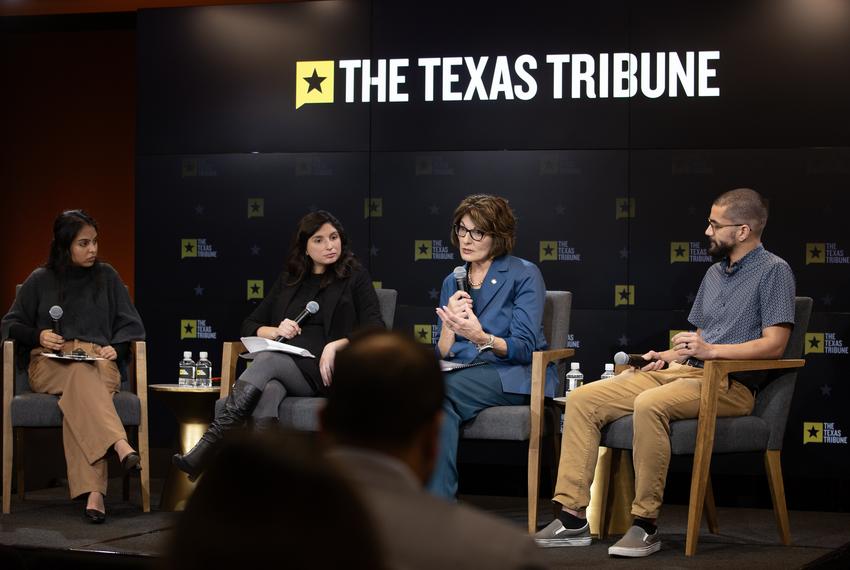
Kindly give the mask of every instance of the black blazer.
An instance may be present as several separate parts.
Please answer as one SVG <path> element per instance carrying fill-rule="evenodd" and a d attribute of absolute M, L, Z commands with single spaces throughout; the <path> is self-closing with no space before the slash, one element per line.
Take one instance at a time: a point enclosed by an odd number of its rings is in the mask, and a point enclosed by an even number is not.
<path fill-rule="evenodd" d="M 369 327 L 385 327 L 380 310 L 379 302 L 368 271 L 361 267 L 353 270 L 349 277 L 341 280 L 336 280 L 327 287 L 323 294 L 322 311 L 325 336 L 328 342 L 348 337 L 356 330 Z M 242 323 L 241 336 L 253 336 L 261 326 L 276 326 L 283 320 L 286 309 L 299 286 L 287 286 L 288 273 L 284 272 L 277 279 L 268 295 Z M 318 354 L 316 359 L 297 358 L 296 362 L 309 382 L 313 385 L 317 392 L 325 392 L 318 371 Z"/>

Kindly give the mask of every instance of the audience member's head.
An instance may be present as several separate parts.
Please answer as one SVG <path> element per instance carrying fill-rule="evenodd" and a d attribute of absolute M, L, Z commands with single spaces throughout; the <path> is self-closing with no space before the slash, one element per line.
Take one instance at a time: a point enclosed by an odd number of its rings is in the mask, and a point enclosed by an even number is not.
<path fill-rule="evenodd" d="M 329 464 L 315 444 L 309 446 L 304 436 L 272 434 L 265 435 L 247 434 L 224 446 L 200 480 L 176 527 L 164 566 L 176 570 L 207 570 L 212 567 L 241 569 L 271 567 L 325 569 L 348 568 L 369 569 L 382 567 L 375 531 L 369 515 L 351 486 Z"/>
<path fill-rule="evenodd" d="M 438 362 L 432 350 L 399 333 L 382 330 L 370 330 L 354 337 L 349 345 L 336 355 L 334 378 L 327 404 L 321 415 L 323 430 L 335 443 L 375 450 L 393 455 L 406 462 L 424 482 L 433 470 L 442 415 L 441 407 L 444 396 L 444 384 Z"/>

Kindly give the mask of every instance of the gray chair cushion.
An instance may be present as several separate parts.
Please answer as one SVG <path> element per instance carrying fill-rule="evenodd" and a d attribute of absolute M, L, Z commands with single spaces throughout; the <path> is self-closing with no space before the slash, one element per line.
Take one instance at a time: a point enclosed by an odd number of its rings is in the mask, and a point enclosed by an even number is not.
<path fill-rule="evenodd" d="M 325 406 L 326 399 L 322 397 L 286 397 L 282 402 L 279 408 L 278 414 L 281 427 L 285 429 L 292 429 L 300 431 L 319 431 L 318 411 Z M 221 398 L 215 403 L 215 412 L 217 416 L 223 408 L 225 399 Z"/>
<path fill-rule="evenodd" d="M 718 418 L 716 423 L 715 438 L 713 451 L 717 453 L 726 453 L 760 451 L 765 450 L 770 433 L 770 426 L 761 418 L 754 416 L 744 416 L 732 418 Z M 602 429 L 600 446 L 618 449 L 632 449 L 633 415 L 627 415 L 607 425 Z M 696 440 L 697 419 L 671 421 L 670 428 L 671 454 L 676 455 L 693 454 Z"/>
<path fill-rule="evenodd" d="M 528 440 L 530 436 L 530 408 L 527 404 L 522 406 L 502 406 L 486 408 L 475 418 L 462 426 L 461 437 L 465 439 L 524 441 Z M 560 412 L 551 406 L 547 406 L 544 411 L 543 435 L 549 435 L 553 430 L 554 426 L 559 425 Z"/>
<path fill-rule="evenodd" d="M 10 409 L 11 422 L 13 427 L 61 427 L 63 416 L 58 404 L 59 396 L 29 392 L 12 397 Z M 124 425 L 136 426 L 140 425 L 141 407 L 139 399 L 135 394 L 127 392 L 118 392 L 113 399 L 119 417 Z"/>

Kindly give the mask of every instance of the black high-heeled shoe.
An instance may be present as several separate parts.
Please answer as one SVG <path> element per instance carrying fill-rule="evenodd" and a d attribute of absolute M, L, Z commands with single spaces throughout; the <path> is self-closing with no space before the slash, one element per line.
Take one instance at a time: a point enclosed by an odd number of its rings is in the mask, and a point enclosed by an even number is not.
<path fill-rule="evenodd" d="M 125 456 L 121 461 L 121 465 L 124 471 L 127 472 L 135 470 L 141 470 L 140 461 L 141 461 L 140 456 L 136 451 L 132 451 L 125 455 Z"/>
<path fill-rule="evenodd" d="M 95 509 L 86 508 L 84 512 L 85 517 L 90 523 L 95 524 L 101 524 L 105 522 L 106 518 L 106 513 Z"/>

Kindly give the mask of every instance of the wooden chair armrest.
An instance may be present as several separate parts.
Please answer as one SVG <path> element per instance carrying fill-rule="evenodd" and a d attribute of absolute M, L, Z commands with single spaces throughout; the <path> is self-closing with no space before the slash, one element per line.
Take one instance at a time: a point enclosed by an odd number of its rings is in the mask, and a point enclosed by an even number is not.
<path fill-rule="evenodd" d="M 546 370 L 549 363 L 574 356 L 576 350 L 569 348 L 555 349 L 533 352 L 532 359 L 531 386 L 530 403 L 531 409 L 532 423 L 534 424 L 536 419 L 542 421 L 542 412 L 545 393 L 545 388 Z"/>
<path fill-rule="evenodd" d="M 147 391 L 147 372 L 146 345 L 146 341 L 131 341 L 131 350 L 133 357 L 134 381 L 137 395 L 141 398 L 144 395 L 146 401 Z"/>
<path fill-rule="evenodd" d="M 4 411 L 8 409 L 7 405 L 11 400 L 14 394 L 14 356 L 15 354 L 14 341 L 10 340 L 3 341 L 3 407 Z"/>
<path fill-rule="evenodd" d="M 221 376 L 220 397 L 225 398 L 229 395 L 232 386 L 236 379 L 236 370 L 239 354 L 246 350 L 241 341 L 234 341 L 223 343 Z"/>

